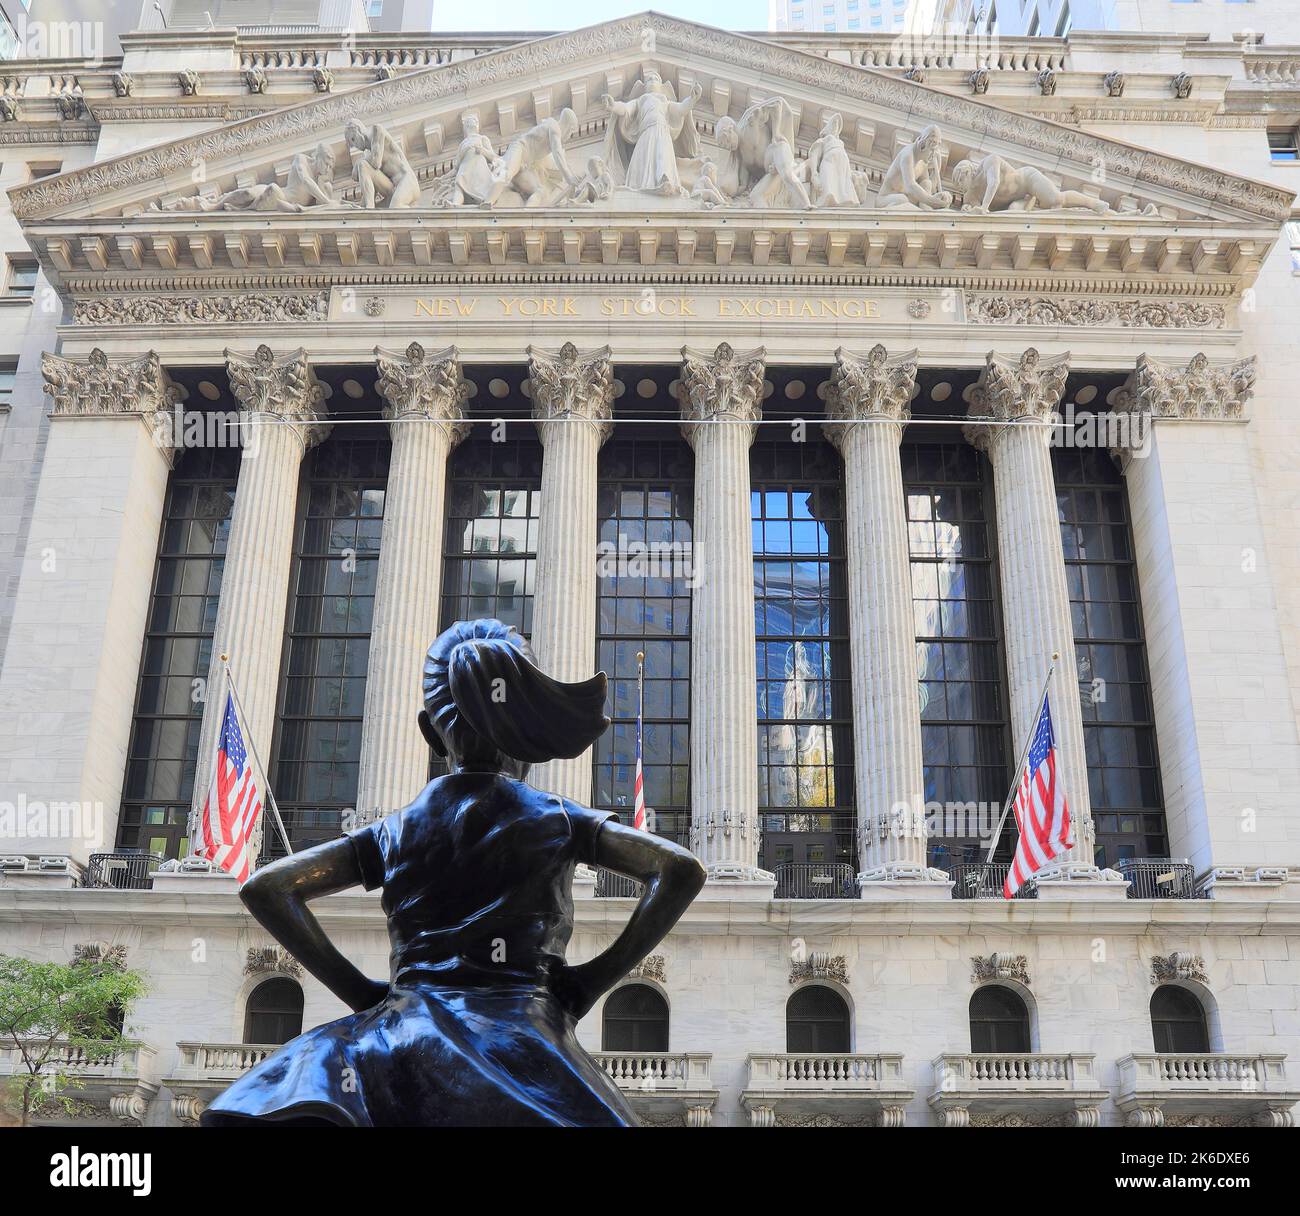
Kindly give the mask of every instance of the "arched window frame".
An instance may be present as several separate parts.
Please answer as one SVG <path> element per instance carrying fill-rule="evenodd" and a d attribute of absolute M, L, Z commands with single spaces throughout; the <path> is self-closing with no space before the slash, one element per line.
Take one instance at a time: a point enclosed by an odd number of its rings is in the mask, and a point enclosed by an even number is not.
<path fill-rule="evenodd" d="M 856 1023 L 854 1003 L 847 989 L 838 984 L 821 980 L 813 980 L 801 984 L 792 990 L 784 1006 L 785 1046 L 786 1053 L 799 1054 L 851 1054 L 855 1051 L 856 1039 Z M 847 1044 L 844 1052 L 800 1052 L 790 1047 L 790 1006 L 799 995 L 813 988 L 827 989 L 843 1003 L 845 1011 L 847 1035 Z"/>
<path fill-rule="evenodd" d="M 625 981 L 607 993 L 602 1004 L 600 1016 L 600 1032 L 601 1050 L 614 1052 L 637 1051 L 671 1050 L 672 1036 L 672 1005 L 664 988 L 657 983 L 641 978 L 636 978 Z M 639 988 L 648 990 L 664 1002 L 665 1042 L 663 1049 L 617 1048 L 607 1046 L 607 1023 L 610 1001 L 630 988 Z"/>
<path fill-rule="evenodd" d="M 301 1003 L 296 1031 L 282 1041 L 286 1042 L 302 1033 L 303 1022 L 305 1014 L 305 993 L 300 983 L 292 976 L 277 973 L 258 977 L 247 988 L 240 1006 L 242 1013 L 239 1041 L 245 1043 L 260 1042 L 264 1040 L 250 1038 L 251 1020 L 254 1013 L 268 1013 L 292 1014 L 293 1010 L 254 1010 L 252 1006 L 258 994 L 270 984 L 280 982 L 293 985 L 297 990 Z"/>
<path fill-rule="evenodd" d="M 998 988 L 1008 991 L 1021 1000 L 1025 1008 L 1028 1050 L 1030 1055 L 1041 1050 L 1038 1029 L 1038 1020 L 1036 1004 L 1030 991 L 1027 987 L 1015 981 L 1006 979 L 998 979 L 976 986 L 967 1003 L 967 1024 L 972 1054 L 1017 1054 L 1015 1053 L 986 1053 L 977 1049 L 974 1040 L 974 1020 L 971 1015 L 974 1003 L 979 994 L 989 989 Z"/>
<path fill-rule="evenodd" d="M 1159 984 L 1152 992 L 1147 1004 L 1148 1022 L 1151 1029 L 1153 1050 L 1158 1054 L 1215 1054 L 1224 1050 L 1217 1002 L 1208 989 L 1201 985 L 1188 981 L 1170 981 Z M 1169 989 L 1178 989 L 1189 995 L 1200 1007 L 1205 1034 L 1205 1052 L 1186 1052 L 1164 1053 L 1159 1046 L 1155 1030 L 1155 1020 L 1152 1007 L 1159 992 Z"/>

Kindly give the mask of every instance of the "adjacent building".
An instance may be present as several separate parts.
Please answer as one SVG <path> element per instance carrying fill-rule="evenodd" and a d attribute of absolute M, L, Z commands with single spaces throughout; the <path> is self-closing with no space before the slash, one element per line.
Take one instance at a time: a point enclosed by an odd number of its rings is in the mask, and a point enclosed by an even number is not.
<path fill-rule="evenodd" d="M 608 672 L 612 728 L 589 755 L 535 772 L 536 783 L 618 813 L 632 804 L 640 654 L 645 655 L 644 754 L 652 827 L 699 854 L 711 881 L 663 946 L 583 1020 L 578 1032 L 652 1125 L 1290 1124 L 1300 1092 L 1300 553 L 1300 432 L 1294 414 L 1300 30 L 1280 15 L 1260 40 L 1147 28 L 902 43 L 886 32 L 743 35 L 649 13 L 557 35 L 436 35 L 327 21 L 183 24 L 170 22 L 122 32 L 120 56 L 7 62 L 0 86 L 0 951 L 61 960 L 112 950 L 150 979 L 128 1022 L 138 1046 L 83 1076 L 104 1118 L 192 1123 L 213 1094 L 292 1035 L 343 1010 L 242 912 L 233 881 L 190 850 L 229 667 L 295 849 L 333 837 L 405 803 L 437 769 L 416 728 L 422 648 L 452 620 L 494 615 L 528 634 L 545 668 L 565 678 Z M 1015 901 L 1000 898 L 1013 835 L 988 850 L 1044 687 L 1050 691 L 1075 846 Z M 380 898 L 354 890 L 322 900 L 321 919 L 342 949 L 376 977 L 388 966 Z M 579 873 L 573 957 L 590 957 L 620 932 L 637 889 L 611 873 Z M 653 161 L 613 109 L 670 88 L 680 124 Z"/>

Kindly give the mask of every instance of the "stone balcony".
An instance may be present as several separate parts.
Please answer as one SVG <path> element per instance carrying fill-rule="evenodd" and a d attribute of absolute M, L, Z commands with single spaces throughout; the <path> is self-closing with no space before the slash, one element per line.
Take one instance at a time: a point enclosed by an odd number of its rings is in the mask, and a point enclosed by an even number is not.
<path fill-rule="evenodd" d="M 1186 1126 L 1293 1126 L 1292 1108 L 1300 1098 L 1300 1092 L 1288 1086 L 1285 1054 L 1228 1054 L 1143 1053 L 1126 1056 L 1118 1061 L 1118 1090 L 1116 1102 L 1130 1127 Z"/>
<path fill-rule="evenodd" d="M 155 1049 L 146 1044 L 135 1042 L 105 1055 L 70 1045 L 56 1045 L 45 1066 L 46 1075 L 60 1074 L 70 1079 L 75 1086 L 67 1095 L 75 1101 L 128 1124 L 141 1123 L 158 1088 Z M 23 1061 L 23 1049 L 39 1053 L 44 1051 L 46 1040 L 25 1040 L 21 1047 L 11 1041 L 0 1046 L 0 1077 L 23 1076 L 27 1071 Z"/>
<path fill-rule="evenodd" d="M 748 1080 L 740 1102 L 749 1113 L 751 1127 L 863 1125 L 894 1127 L 903 1126 L 905 1106 L 915 1095 L 902 1081 L 902 1054 L 767 1053 L 748 1056 Z"/>
<path fill-rule="evenodd" d="M 1097 1082 L 1093 1054 L 1019 1053 L 942 1054 L 933 1060 L 935 1089 L 927 1100 L 943 1127 L 959 1127 L 986 1125 L 1051 1124 L 1092 1128 L 1100 1123 L 1099 1107 L 1110 1095 Z"/>
<path fill-rule="evenodd" d="M 593 1052 L 593 1057 L 627 1097 L 639 1119 L 646 1125 L 705 1127 L 710 1125 L 717 1091 L 710 1079 L 711 1053 L 634 1052 Z"/>
<path fill-rule="evenodd" d="M 279 1048 L 276 1044 L 178 1042 L 179 1060 L 174 1072 L 161 1082 L 171 1091 L 173 1112 L 182 1123 L 195 1124 L 210 1100 Z"/>

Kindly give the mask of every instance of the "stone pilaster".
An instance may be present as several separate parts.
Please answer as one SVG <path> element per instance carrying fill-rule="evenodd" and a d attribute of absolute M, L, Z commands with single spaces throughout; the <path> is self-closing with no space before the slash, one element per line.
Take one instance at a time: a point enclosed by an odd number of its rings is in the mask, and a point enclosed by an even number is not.
<path fill-rule="evenodd" d="M 967 393 L 972 425 L 966 429 L 968 440 L 987 451 L 993 464 L 1000 577 L 1015 759 L 1026 743 L 1053 654 L 1058 654 L 1050 689 L 1053 723 L 1076 845 L 1063 863 L 1042 872 L 1042 878 L 1101 878 L 1093 862 L 1093 832 L 1071 615 L 1050 451 L 1050 437 L 1069 371 L 1069 353 L 1044 359 L 1032 347 L 1016 360 L 990 352 L 979 380 Z"/>
<path fill-rule="evenodd" d="M 251 750 L 269 768 L 288 597 L 300 466 L 305 453 L 329 432 L 321 407 L 322 394 L 303 348 L 279 359 L 263 344 L 251 356 L 225 350 L 230 385 L 243 410 L 241 433 L 244 445 L 224 566 L 193 797 L 191 833 L 210 781 L 212 756 L 226 697 L 221 655 L 226 654 L 250 731 Z"/>
<path fill-rule="evenodd" d="M 84 360 L 45 354 L 42 359 L 43 388 L 54 404 L 16 595 L 9 644 L 0 684 L 0 799 L 15 808 L 4 850 L 9 853 L 69 857 L 71 862 L 58 881 L 67 882 L 89 853 L 113 847 L 167 481 L 174 452 L 170 412 L 175 393 L 156 353 L 113 361 L 97 348 Z"/>
<path fill-rule="evenodd" d="M 359 822 L 369 822 L 411 802 L 427 782 L 430 753 L 416 722 L 422 702 L 422 666 L 424 654 L 438 632 L 447 462 L 450 451 L 466 432 L 463 409 L 468 392 L 455 346 L 432 355 L 413 342 L 403 355 L 374 349 L 379 371 L 378 390 L 386 403 L 383 414 L 391 430 L 392 444 L 371 633 L 356 805 Z"/>
<path fill-rule="evenodd" d="M 865 897 L 886 891 L 897 880 L 933 888 L 933 895 L 947 897 L 951 883 L 926 867 L 923 762 L 911 588 L 910 555 L 899 449 L 917 374 L 916 350 L 891 358 L 879 344 L 863 358 L 838 349 L 826 400 L 831 423 L 824 428 L 827 438 L 841 451 L 845 464 L 848 573 L 860 890 Z"/>
<path fill-rule="evenodd" d="M 553 353 L 528 346 L 533 414 L 544 450 L 534 605 L 531 643 L 542 669 L 559 680 L 574 682 L 590 678 L 595 669 L 596 631 L 597 458 L 600 448 L 612 430 L 613 372 L 609 346 L 583 354 L 570 342 Z M 534 768 L 530 782 L 582 804 L 591 802 L 592 764 L 589 750 L 576 758 L 555 760 Z"/>
<path fill-rule="evenodd" d="M 696 457 L 692 562 L 695 584 L 692 600 L 690 797 L 692 810 L 691 844 L 713 881 L 750 883 L 756 894 L 769 895 L 774 876 L 758 868 L 759 834 L 757 804 L 757 707 L 749 453 L 761 414 L 765 361 L 763 348 L 739 355 L 725 342 L 712 355 L 684 348 L 679 397 L 685 435 Z"/>

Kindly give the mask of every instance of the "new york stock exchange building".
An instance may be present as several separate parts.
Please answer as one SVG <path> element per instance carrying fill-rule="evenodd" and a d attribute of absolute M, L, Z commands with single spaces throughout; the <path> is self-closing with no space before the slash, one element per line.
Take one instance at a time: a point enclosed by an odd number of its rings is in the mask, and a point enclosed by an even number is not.
<path fill-rule="evenodd" d="M 577 1030 L 647 1124 L 685 1126 L 1289 1126 L 1300 1094 L 1300 550 L 1297 304 L 1289 226 L 1296 176 L 1269 136 L 1300 119 L 1299 49 L 1162 34 L 1090 34 L 904 49 L 872 35 L 744 35 L 648 13 L 558 35 L 482 38 L 217 29 L 124 34 L 121 60 L 3 64 L 4 298 L 0 490 L 0 952 L 56 962 L 113 951 L 149 981 L 127 1024 L 136 1045 L 109 1060 L 67 1064 L 103 1120 L 190 1124 L 219 1091 L 293 1035 L 345 1010 L 243 911 L 234 878 L 194 855 L 190 839 L 209 781 L 228 671 L 294 851 L 402 808 L 440 771 L 417 727 L 424 649 L 453 620 L 495 616 L 528 636 L 544 671 L 568 681 L 608 672 L 610 729 L 587 755 L 534 768 L 534 784 L 631 821 L 643 657 L 643 755 L 650 829 L 693 849 L 710 880 L 669 937 Z M 1003 899 L 1016 828 L 994 835 L 1047 685 L 1074 847 Z M 583 867 L 575 880 L 573 959 L 591 958 L 618 935 L 640 893 L 631 880 Z M 389 949 L 379 894 L 352 889 L 315 904 L 326 931 L 370 976 L 387 975 Z M 263 864 L 287 848 L 267 815 L 258 847 Z M 20 1068 L 16 1045 L 1 1043 L 0 1072 Z"/>

